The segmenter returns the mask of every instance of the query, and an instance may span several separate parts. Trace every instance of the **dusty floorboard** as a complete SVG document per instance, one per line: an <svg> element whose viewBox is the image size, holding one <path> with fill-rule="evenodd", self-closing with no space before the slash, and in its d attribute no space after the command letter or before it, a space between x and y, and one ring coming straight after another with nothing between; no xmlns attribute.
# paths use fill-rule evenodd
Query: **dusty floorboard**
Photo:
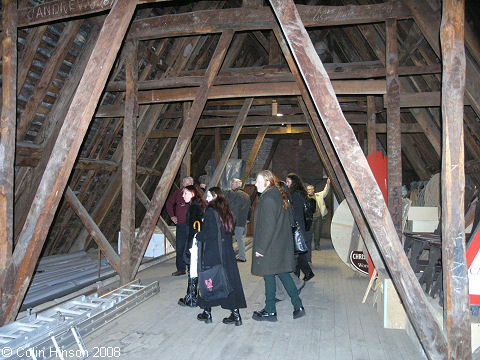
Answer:
<svg viewBox="0 0 480 360"><path fill-rule="evenodd" d="M205 324L196 320L199 309L183 308L177 305L177 299L185 294L187 277L170 277L171 272L175 270L174 260L150 268L140 274L144 283L159 280L160 293L85 339L88 349L99 347L108 351L117 350L116 355L123 359L220 359L244 359L279 360L283 359L370 360L410 360L423 358L404 331L383 329L382 322L371 305L362 305L361 300L368 283L367 279L355 273L342 263L328 241L324 239L321 251L314 251L313 268L316 276L308 282L301 295L307 313L306 317L296 320L292 319L292 307L289 301L282 301L277 305L278 323L260 323L251 319L252 311L264 308L264 279L250 275L250 252L247 257L249 261L239 265L248 307L242 310L243 326L238 327L225 325L221 321L229 312L220 308L213 308L213 324Z"/></svg>

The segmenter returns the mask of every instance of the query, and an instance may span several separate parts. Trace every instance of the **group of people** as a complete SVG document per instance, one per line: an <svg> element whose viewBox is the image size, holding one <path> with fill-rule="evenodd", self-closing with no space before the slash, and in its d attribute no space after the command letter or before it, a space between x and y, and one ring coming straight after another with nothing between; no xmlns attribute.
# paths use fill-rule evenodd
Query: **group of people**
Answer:
<svg viewBox="0 0 480 360"><path fill-rule="evenodd" d="M183 187L172 195L167 202L167 211L171 219L176 225L176 263L177 269L172 275L177 276L189 273L186 295L178 300L178 305L203 308L203 312L197 315L197 319L206 323L212 323L211 308L217 305L232 312L222 320L227 324L243 325L239 310L247 307L237 262L246 262L244 239L251 203L250 197L242 189L242 181L235 178L231 184L232 189L224 192L218 187L211 187L204 192L193 183L193 178L185 177L182 183ZM316 248L319 249L320 235L314 230L321 228L321 218L326 212L324 201L329 189L330 179L322 192L316 193L304 185L300 177L292 173L287 176L285 183L280 182L270 170L263 170L257 176L255 186L260 195L254 214L254 228L251 273L265 278L265 307L253 313L252 319L259 321L277 321L277 314L276 310L278 282L282 284L293 305L293 319L305 316L305 310L299 295L301 288L296 283L300 275L300 271L304 272L303 284L314 276L310 266L313 234ZM197 245L202 254L200 267L210 267L222 263L231 290L226 298L210 301L198 294ZM292 232L292 217L296 224L301 227L307 236L308 252L300 254L295 254ZM309 198L314 199L317 205L313 220L312 230L308 228L304 216L305 203ZM238 244L238 256L236 257L233 248L233 234Z"/></svg>

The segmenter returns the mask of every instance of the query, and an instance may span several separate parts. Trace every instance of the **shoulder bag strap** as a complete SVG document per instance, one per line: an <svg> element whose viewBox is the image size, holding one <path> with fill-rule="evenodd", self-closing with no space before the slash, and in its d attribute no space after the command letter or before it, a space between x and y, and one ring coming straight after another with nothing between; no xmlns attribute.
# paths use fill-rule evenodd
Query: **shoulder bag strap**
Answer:
<svg viewBox="0 0 480 360"><path fill-rule="evenodd" d="M222 246L222 244L221 228L220 227L221 225L218 214L216 210L214 210L214 214L216 219L218 230L218 234L217 238L218 242L219 254L222 266L223 266Z"/></svg>

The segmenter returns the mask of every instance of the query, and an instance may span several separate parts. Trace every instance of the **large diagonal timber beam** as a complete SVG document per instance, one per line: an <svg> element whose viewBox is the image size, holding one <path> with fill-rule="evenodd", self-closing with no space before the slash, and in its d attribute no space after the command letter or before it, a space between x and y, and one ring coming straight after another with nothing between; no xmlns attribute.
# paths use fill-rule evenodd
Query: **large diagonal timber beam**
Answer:
<svg viewBox="0 0 480 360"><path fill-rule="evenodd" d="M81 221L88 230L107 260L117 273L120 273L120 259L118 255L112 247L101 231L97 225L93 220L72 190L68 186L65 192L65 200L68 202L80 219Z"/></svg>
<svg viewBox="0 0 480 360"><path fill-rule="evenodd" d="M463 101L465 85L465 70L464 17L465 8L464 0L444 0L440 35L443 67L442 78L442 125L443 133L441 187L442 209L442 263L443 273L444 307L443 320L449 346L448 353L448 359L471 359L471 329L468 275L465 247L464 212L465 176L464 167L464 141L463 136L464 112Z"/></svg>
<svg viewBox="0 0 480 360"><path fill-rule="evenodd" d="M359 145L351 128L344 118L327 74L319 57L303 24L292 0L270 0L288 43L294 56L317 111L320 115L323 123L338 157L343 167L374 238L382 254L401 299L429 359L446 359L447 343L443 332L433 315L431 306L413 271L410 266L397 234L381 192L370 169L362 150Z"/></svg>
<svg viewBox="0 0 480 360"><path fill-rule="evenodd" d="M301 107L311 131L312 139L317 150L327 170L328 176L331 178L333 187L339 201L346 199L347 203L356 222L365 244L378 273L388 276L384 263L378 250L369 232L359 206L354 196L343 169L331 144L327 134L321 123L317 112L296 64L285 40L278 26L273 30L287 62L302 94L303 101L298 101Z"/></svg>
<svg viewBox="0 0 480 360"><path fill-rule="evenodd" d="M251 106L253 102L253 98L247 98L244 103L238 115L234 126L227 144L219 163L217 167L216 167L209 184L208 183L208 188L215 186L217 186L219 182L228 161L234 148L236 142L244 124Z"/></svg>
<svg viewBox="0 0 480 360"><path fill-rule="evenodd" d="M10 0L2 0L2 23L4 30L2 34L2 104L0 130L0 269L4 269L11 258L13 246L13 217L14 195L14 169L15 147L16 111L17 59L17 48L16 1Z"/></svg>
<svg viewBox="0 0 480 360"><path fill-rule="evenodd" d="M416 23L419 27L430 45L440 59L442 55L440 45L440 29L441 19L439 15L433 11L429 4L424 0L405 0L405 4L411 11ZM466 59L466 82L465 87L467 99L470 103L478 116L480 116L480 71L471 58L467 56ZM467 41L467 46L470 45Z"/></svg>
<svg viewBox="0 0 480 360"><path fill-rule="evenodd" d="M40 183L11 259L6 269L0 272L0 300L1 320L3 324L10 322L15 318L31 279L33 272L47 235L50 226L63 193L77 155L114 61L136 7L136 1L128 0L118 0L105 21L96 44L71 104Z"/></svg>
<svg viewBox="0 0 480 360"><path fill-rule="evenodd" d="M228 9L200 11L180 14L166 15L133 21L129 36L141 39L148 39L199 34L215 33L229 29L239 31L272 29L276 24L275 19L269 7L261 7L254 10L247 8L232 8ZM298 5L298 10L305 27L330 26L352 24L360 24L381 22L388 18L404 19L412 17L401 1L389 1L385 3L368 5L332 6L320 6Z"/></svg>
<svg viewBox="0 0 480 360"><path fill-rule="evenodd" d="M131 260L132 264L131 279L135 276L154 230L164 204L175 177L202 112L208 98L208 93L213 83L213 81L220 68L228 48L234 35L234 31L224 31L221 36L206 72L204 84L199 89L185 120L178 138L169 160L164 170L164 173L157 186L154 193L149 207L141 224L136 238L132 248Z"/></svg>

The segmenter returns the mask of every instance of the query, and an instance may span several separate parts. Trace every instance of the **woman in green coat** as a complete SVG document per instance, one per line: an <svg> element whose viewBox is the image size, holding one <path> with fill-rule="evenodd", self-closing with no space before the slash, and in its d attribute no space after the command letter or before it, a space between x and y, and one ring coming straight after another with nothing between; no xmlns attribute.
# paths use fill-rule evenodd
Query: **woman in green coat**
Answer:
<svg viewBox="0 0 480 360"><path fill-rule="evenodd" d="M265 309L254 312L253 319L259 321L277 321L277 316L275 302L275 294L276 290L275 277L277 274L290 297L294 310L293 315L294 319L304 316L305 312L296 287L289 273L295 269L293 237L288 212L289 203L285 194L282 190L278 181L271 171L265 170L257 174L256 184L257 190L261 195L255 210L253 247L252 256L252 274L264 276L266 302Z"/></svg>

